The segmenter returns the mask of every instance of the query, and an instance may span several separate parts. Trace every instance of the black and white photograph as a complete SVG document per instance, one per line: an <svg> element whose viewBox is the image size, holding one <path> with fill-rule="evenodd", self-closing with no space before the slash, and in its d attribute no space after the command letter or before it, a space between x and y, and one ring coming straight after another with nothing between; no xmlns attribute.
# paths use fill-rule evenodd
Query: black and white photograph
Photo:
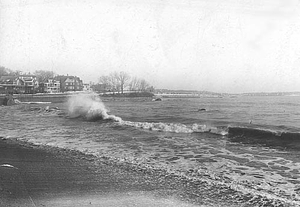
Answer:
<svg viewBox="0 0 300 207"><path fill-rule="evenodd" d="M264 207L300 207L300 0L0 0L0 207Z"/></svg>

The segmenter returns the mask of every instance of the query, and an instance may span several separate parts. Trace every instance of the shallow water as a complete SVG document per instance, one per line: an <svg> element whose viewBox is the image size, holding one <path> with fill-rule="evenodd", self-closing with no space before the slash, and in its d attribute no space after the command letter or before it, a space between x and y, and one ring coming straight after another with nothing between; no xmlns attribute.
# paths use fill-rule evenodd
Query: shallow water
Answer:
<svg viewBox="0 0 300 207"><path fill-rule="evenodd" d="M300 103L300 97L280 96L282 97L247 97L225 98L171 98L158 102L154 102L146 98L117 99L107 98L103 100L104 106L99 100L81 97L80 112L70 112L70 103L53 104L49 105L52 111L45 110L47 105L40 104L36 105L30 104L19 105L8 107L0 107L1 121L1 129L0 136L7 138L15 138L38 144L78 150L101 157L105 157L120 163L129 163L133 166L140 166L144 168L163 169L168 173L179 175L197 181L204 181L209 186L225 186L249 197L253 200L260 198L255 204L260 207L266 203L273 205L282 204L300 206ZM82 110L85 106L89 110Z"/></svg>

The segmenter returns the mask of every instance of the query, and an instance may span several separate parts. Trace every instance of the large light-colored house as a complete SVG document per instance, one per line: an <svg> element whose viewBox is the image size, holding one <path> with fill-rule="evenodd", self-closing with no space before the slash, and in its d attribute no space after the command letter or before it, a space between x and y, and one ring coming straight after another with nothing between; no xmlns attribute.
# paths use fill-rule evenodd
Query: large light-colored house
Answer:
<svg viewBox="0 0 300 207"><path fill-rule="evenodd" d="M25 93L35 93L39 86L37 79L38 78L34 75L19 75L18 78L22 80L24 82L25 88Z"/></svg>
<svg viewBox="0 0 300 207"><path fill-rule="evenodd" d="M87 83L84 83L83 86L83 91L92 91L91 85Z"/></svg>
<svg viewBox="0 0 300 207"><path fill-rule="evenodd" d="M44 84L44 92L49 93L60 93L60 81L52 79L48 79Z"/></svg>

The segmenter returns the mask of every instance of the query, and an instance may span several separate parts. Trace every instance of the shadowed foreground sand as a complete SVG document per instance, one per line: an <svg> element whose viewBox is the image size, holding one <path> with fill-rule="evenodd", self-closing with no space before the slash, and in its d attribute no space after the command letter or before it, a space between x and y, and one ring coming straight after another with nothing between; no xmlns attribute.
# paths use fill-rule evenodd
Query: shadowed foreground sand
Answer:
<svg viewBox="0 0 300 207"><path fill-rule="evenodd" d="M94 164L92 158L77 156L66 151L55 149L47 150L42 147L24 146L13 140L0 140L0 206L86 206L119 206L176 206L194 206L191 204L185 203L175 198L175 189L159 186L147 182L141 173L130 172L102 163Z"/></svg>

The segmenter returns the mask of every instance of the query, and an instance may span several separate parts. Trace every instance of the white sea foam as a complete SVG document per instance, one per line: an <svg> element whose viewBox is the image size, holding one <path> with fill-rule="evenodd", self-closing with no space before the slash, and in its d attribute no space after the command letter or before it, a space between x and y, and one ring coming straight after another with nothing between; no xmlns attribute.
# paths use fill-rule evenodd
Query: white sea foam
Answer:
<svg viewBox="0 0 300 207"><path fill-rule="evenodd" d="M144 129L155 131L169 132L180 133L209 133L218 134L223 136L227 135L227 131L221 128L216 127L207 125L195 124L191 125L191 126L183 124L177 123L160 123L162 122L157 123L141 122L137 122L125 121L121 120L119 123L123 125Z"/></svg>
<svg viewBox="0 0 300 207"><path fill-rule="evenodd" d="M72 118L80 117L84 117L88 120L100 119L107 120L119 121L123 120L121 118L114 115L110 115L109 116L108 111L98 95L93 93L89 93L85 94L77 94L73 96L70 97L67 102L68 116Z"/></svg>

